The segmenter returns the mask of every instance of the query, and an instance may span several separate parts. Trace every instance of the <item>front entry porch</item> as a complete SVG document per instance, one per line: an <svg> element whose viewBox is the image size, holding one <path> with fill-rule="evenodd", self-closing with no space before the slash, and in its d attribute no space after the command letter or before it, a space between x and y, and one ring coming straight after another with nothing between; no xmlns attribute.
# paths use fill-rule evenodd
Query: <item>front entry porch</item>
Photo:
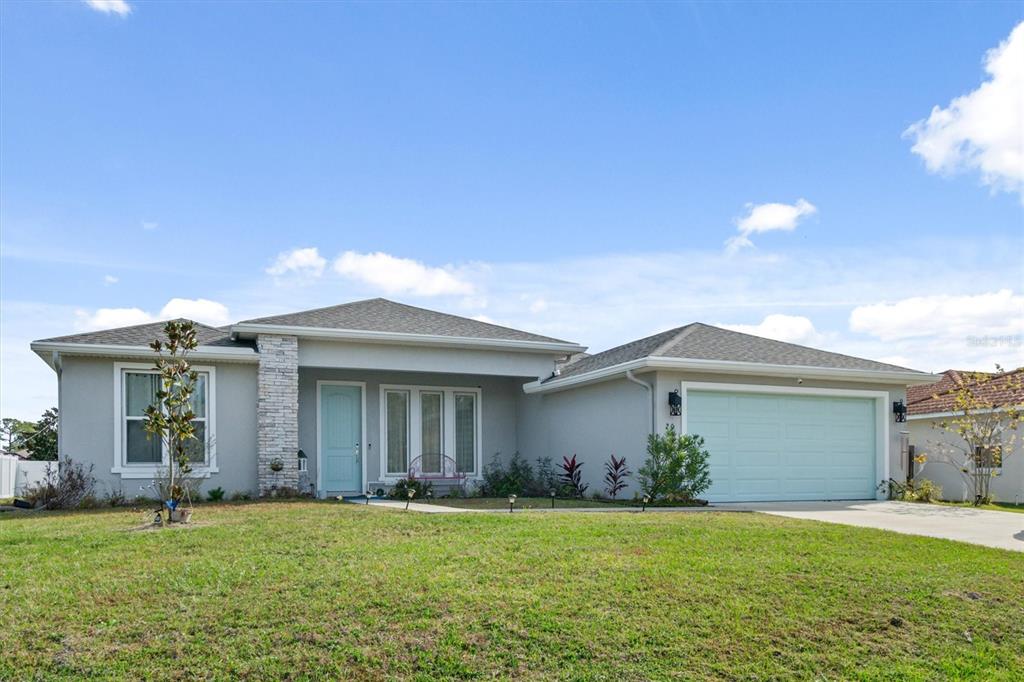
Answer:
<svg viewBox="0 0 1024 682"><path fill-rule="evenodd" d="M517 450L517 406L526 378L378 370L300 367L298 393L299 448L307 456L303 485L319 497L350 496L372 491L386 492L413 469L419 478L431 479L438 493L454 487L472 488L481 480L484 465L498 453L509 455Z"/></svg>

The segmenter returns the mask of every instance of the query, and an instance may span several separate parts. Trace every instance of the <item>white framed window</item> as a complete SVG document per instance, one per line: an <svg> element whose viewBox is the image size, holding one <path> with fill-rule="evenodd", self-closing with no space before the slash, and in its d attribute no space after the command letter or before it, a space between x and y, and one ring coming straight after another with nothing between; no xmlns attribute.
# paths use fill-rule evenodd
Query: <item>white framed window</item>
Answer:
<svg viewBox="0 0 1024 682"><path fill-rule="evenodd" d="M156 393L160 385L160 375L152 365L139 363L114 363L114 395L115 425L113 473L119 474L124 478L148 478L154 476L160 469L168 466L170 459L167 449L160 439L147 437L144 427L145 409L156 401ZM195 366L198 377L192 400L193 422L196 438L188 443L189 458L194 464L192 473L202 476L217 472L215 438L215 368Z"/></svg>
<svg viewBox="0 0 1024 682"><path fill-rule="evenodd" d="M471 478L478 477L481 471L481 389L471 387L454 387L381 385L380 440L384 454L382 480L395 480L406 477L412 461L419 459L421 469L425 474L442 472L444 457L453 460L457 470Z"/></svg>

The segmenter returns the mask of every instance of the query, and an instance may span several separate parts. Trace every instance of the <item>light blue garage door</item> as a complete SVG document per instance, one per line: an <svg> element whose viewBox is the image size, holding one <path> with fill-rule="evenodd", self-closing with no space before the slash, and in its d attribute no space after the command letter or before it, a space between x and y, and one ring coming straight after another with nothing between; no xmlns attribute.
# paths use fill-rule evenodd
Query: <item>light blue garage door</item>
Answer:
<svg viewBox="0 0 1024 682"><path fill-rule="evenodd" d="M710 501L835 500L874 498L877 483L875 405L873 399L702 391L690 390L687 395L687 431L704 437L710 456L712 487L705 495Z"/></svg>

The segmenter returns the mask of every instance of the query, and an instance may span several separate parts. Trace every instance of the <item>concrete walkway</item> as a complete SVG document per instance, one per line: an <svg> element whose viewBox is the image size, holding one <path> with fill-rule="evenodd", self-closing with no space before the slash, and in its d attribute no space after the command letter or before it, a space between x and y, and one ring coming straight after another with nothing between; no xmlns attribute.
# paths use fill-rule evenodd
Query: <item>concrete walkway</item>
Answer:
<svg viewBox="0 0 1024 682"><path fill-rule="evenodd" d="M425 513L460 513L472 511L472 510L444 506L439 504L410 502L407 510ZM381 507L389 509L406 510L406 502L394 500L374 499L369 502L369 506L377 507ZM353 504L365 504L365 502L355 501L349 501Z"/></svg>
<svg viewBox="0 0 1024 682"><path fill-rule="evenodd" d="M719 504L714 507L719 510L751 511L786 517L882 529L900 533L949 539L985 546L1024 552L1024 514L950 506L890 501L860 501L856 502L788 502Z"/></svg>

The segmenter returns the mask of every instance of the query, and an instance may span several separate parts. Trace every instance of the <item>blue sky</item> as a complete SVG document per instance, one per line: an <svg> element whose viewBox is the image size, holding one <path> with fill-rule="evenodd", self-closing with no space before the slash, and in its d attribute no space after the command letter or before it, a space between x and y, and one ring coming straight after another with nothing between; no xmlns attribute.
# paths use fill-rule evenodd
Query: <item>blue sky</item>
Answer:
<svg viewBox="0 0 1024 682"><path fill-rule="evenodd" d="M217 323L377 295L564 337L601 349L695 319L929 370L1024 364L1023 78L1011 34L1024 17L1020 4L576 4L108 3L4 2L0 12L0 413L32 418L55 401L56 379L26 345L32 339L183 313ZM987 53L1006 42L1005 58L986 72Z"/></svg>

